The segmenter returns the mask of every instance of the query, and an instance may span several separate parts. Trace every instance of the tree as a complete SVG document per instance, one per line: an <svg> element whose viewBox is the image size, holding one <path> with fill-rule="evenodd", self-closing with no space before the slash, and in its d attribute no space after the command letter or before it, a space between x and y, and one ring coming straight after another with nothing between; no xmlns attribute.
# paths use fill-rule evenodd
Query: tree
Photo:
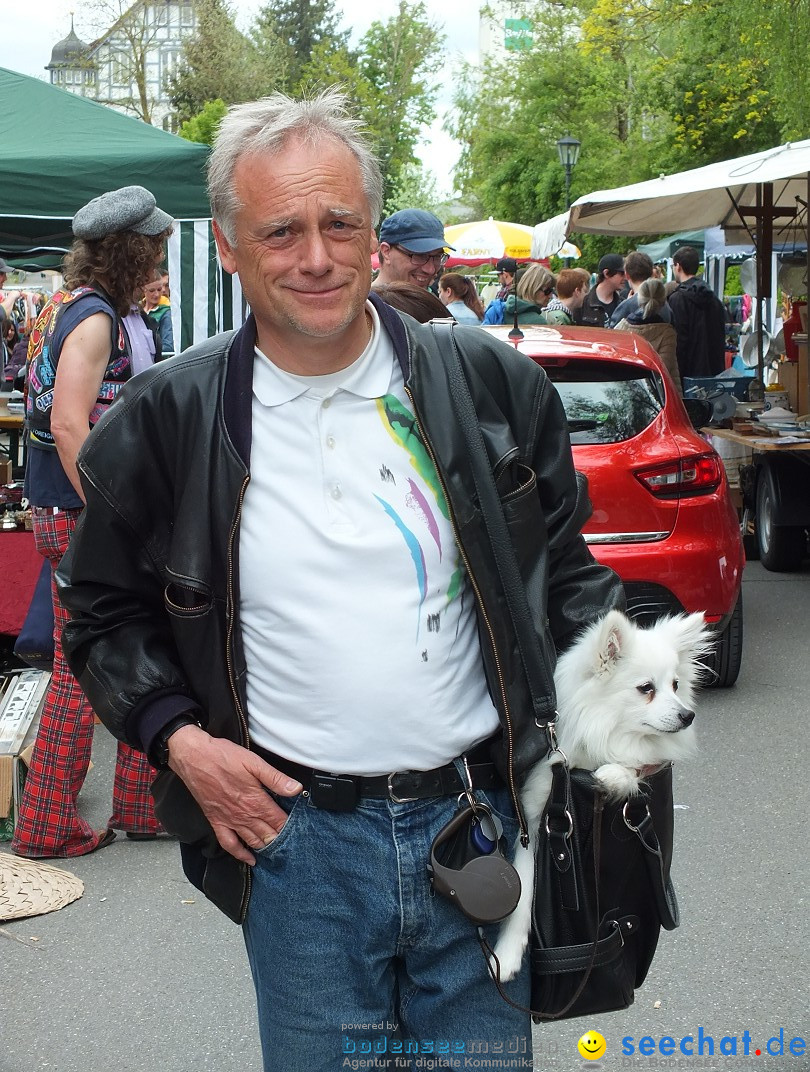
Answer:
<svg viewBox="0 0 810 1072"><path fill-rule="evenodd" d="M254 43L237 29L232 11L226 0L197 0L198 25L196 33L186 41L175 74L169 80L170 97L180 120L187 121L199 114L208 102L220 99L226 104L239 103L265 95L285 84L286 76L285 55L280 43L267 38L260 52Z"/></svg>
<svg viewBox="0 0 810 1072"><path fill-rule="evenodd" d="M219 125L227 110L227 106L221 98L212 101L208 101L197 115L182 123L178 132L180 137L193 142L212 145L216 137Z"/></svg>
<svg viewBox="0 0 810 1072"><path fill-rule="evenodd" d="M284 52L286 71L286 88L290 91L295 91L316 50L325 45L334 51L347 49L349 32L339 30L339 16L334 7L334 0L273 0L259 10L251 32L253 41L259 51L263 50L267 41L280 45Z"/></svg>
<svg viewBox="0 0 810 1072"><path fill-rule="evenodd" d="M441 202L434 177L426 172L421 164L410 163L403 165L391 187L384 206L384 216L406 208L420 208L437 213Z"/></svg>
<svg viewBox="0 0 810 1072"><path fill-rule="evenodd" d="M385 183L385 202L389 202L406 178L402 173L405 168L417 168L420 164L415 155L415 146L421 132L433 119L436 88L432 80L442 62L443 33L427 18L425 5L421 1L410 6L400 0L399 13L385 22L375 21L360 41L356 54L351 53L339 40L323 40L315 49L311 59L302 72L300 87L310 93L336 83L344 89L366 126L380 161Z"/></svg>
<svg viewBox="0 0 810 1072"><path fill-rule="evenodd" d="M400 0L398 14L385 22L375 21L360 42L358 65L361 75L374 88L369 110L365 117L376 137L376 146L388 192L392 189L403 167L416 162L414 151L421 130L430 124L435 116L434 102L437 88L433 79L441 67L444 36L436 25L429 20L424 2L408 5L405 0Z"/></svg>

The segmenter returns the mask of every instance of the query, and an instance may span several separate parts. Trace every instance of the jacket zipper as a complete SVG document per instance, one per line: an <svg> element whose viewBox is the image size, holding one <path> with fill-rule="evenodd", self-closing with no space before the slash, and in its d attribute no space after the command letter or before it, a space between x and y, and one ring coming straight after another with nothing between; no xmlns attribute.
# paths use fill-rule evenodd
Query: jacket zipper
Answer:
<svg viewBox="0 0 810 1072"><path fill-rule="evenodd" d="M495 663L507 727L508 758L507 763L510 792L520 828L521 843L526 847L529 839L528 828L524 817L515 783L513 765L513 734L508 699L499 656L491 623L488 616L484 602L459 535L451 500L428 435L421 420L410 388L405 384L405 389L413 408L418 430L431 458L446 500L456 543L461 555L488 633Z"/></svg>
<svg viewBox="0 0 810 1072"><path fill-rule="evenodd" d="M241 742L244 747L249 748L249 733L247 720L240 699L235 679L232 656L232 641L235 618L233 547L240 520L243 501L251 476L247 474L244 479L238 497L236 509L229 535L227 565L228 576L227 595L226 663L229 681L241 729ZM252 891L252 869L247 868L243 898L240 908L240 916L244 918Z"/></svg>

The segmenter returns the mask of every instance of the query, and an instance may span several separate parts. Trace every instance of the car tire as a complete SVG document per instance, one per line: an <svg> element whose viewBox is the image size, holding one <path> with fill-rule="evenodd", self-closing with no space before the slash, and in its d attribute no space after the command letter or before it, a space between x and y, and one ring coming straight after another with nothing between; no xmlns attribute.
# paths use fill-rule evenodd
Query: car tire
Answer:
<svg viewBox="0 0 810 1072"><path fill-rule="evenodd" d="M742 592L740 591L731 617L717 640L714 650L706 661L707 668L711 671L711 677L706 683L709 687L728 688L735 684L741 668L743 644L743 605Z"/></svg>
<svg viewBox="0 0 810 1072"><path fill-rule="evenodd" d="M765 568L774 572L793 572L799 570L806 548L806 535L803 527L778 525L774 522L775 499L774 488L770 473L766 468L762 470L757 481L756 500L756 534L760 560Z"/></svg>

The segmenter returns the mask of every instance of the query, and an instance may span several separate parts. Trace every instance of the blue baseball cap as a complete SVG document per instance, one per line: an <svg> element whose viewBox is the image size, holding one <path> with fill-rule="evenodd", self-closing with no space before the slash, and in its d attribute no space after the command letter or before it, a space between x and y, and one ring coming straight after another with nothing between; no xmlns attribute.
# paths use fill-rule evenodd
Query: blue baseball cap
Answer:
<svg viewBox="0 0 810 1072"><path fill-rule="evenodd" d="M425 253L441 248L454 249L445 242L444 226L437 217L428 211L416 209L405 209L394 213L382 222L379 233L379 241L394 245L400 245L410 252Z"/></svg>

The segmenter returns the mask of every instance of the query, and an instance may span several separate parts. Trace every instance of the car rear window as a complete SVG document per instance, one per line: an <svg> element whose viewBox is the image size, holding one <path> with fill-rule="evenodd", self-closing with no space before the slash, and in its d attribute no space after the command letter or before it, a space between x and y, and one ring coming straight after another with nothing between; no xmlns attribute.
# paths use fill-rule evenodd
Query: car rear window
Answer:
<svg viewBox="0 0 810 1072"><path fill-rule="evenodd" d="M638 366L614 362L566 359L558 362L542 364L561 397L569 423L572 445L622 442L637 435L651 424L663 407L663 388L657 375L653 372Z"/></svg>

